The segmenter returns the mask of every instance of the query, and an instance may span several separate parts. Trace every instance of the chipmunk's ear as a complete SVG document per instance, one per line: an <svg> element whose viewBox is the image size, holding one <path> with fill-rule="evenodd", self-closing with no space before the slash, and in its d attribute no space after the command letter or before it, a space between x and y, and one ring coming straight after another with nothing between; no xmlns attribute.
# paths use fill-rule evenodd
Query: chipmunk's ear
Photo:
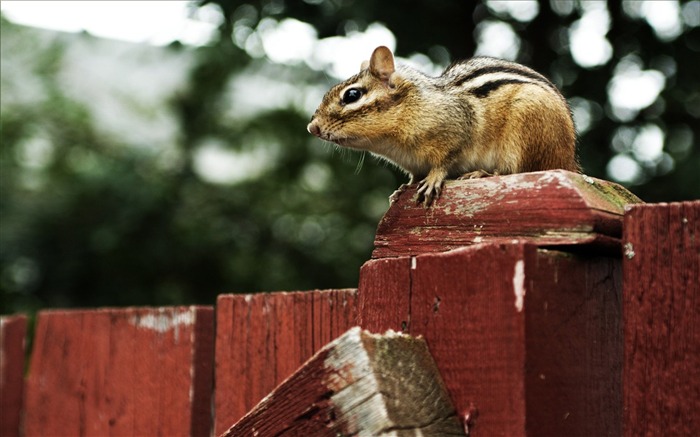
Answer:
<svg viewBox="0 0 700 437"><path fill-rule="evenodd" d="M363 71L369 68L370 62L369 60L366 60L361 63L361 67L360 71Z"/></svg>
<svg viewBox="0 0 700 437"><path fill-rule="evenodd" d="M369 61L369 67L371 74L384 82L388 83L390 78L395 71L394 58L391 50L384 46L380 46L375 49Z"/></svg>

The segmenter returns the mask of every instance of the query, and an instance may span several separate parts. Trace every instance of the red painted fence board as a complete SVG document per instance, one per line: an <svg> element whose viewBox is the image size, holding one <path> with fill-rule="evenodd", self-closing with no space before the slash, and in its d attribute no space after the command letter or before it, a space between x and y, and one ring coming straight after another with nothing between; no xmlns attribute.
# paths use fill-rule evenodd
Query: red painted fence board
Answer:
<svg viewBox="0 0 700 437"><path fill-rule="evenodd" d="M624 326L626 342L624 352L624 435L629 437L670 435L677 436L700 436L700 201L678 203L631 206L624 218Z"/></svg>
<svg viewBox="0 0 700 437"><path fill-rule="evenodd" d="M215 434L219 435L228 429L323 346L357 324L356 289L250 294L246 295L232 294L218 296L217 305L215 425Z"/></svg>
<svg viewBox="0 0 700 437"><path fill-rule="evenodd" d="M448 252L404 258L373 260L363 266L359 291L362 327L378 333L388 329L400 330L405 322L410 334L424 336L458 411L478 410L478 415L470 436L618 436L622 405L619 392L622 349L620 319L620 261L614 258L577 256L557 251L538 250L534 245L516 243L477 245ZM387 278L401 277L401 269L408 278L401 286L391 287ZM386 294L408 304L398 311Z"/></svg>
<svg viewBox="0 0 700 437"><path fill-rule="evenodd" d="M25 344L27 325L27 320L26 316L0 316L0 437L12 437L21 435L20 431L21 415L21 408L23 396L24 384Z"/></svg>
<svg viewBox="0 0 700 437"><path fill-rule="evenodd" d="M104 436L108 435L179 436L208 436L210 432L213 365L213 309L209 307L107 309L84 311L45 311L39 313L29 373L26 386L25 421L26 436Z"/></svg>

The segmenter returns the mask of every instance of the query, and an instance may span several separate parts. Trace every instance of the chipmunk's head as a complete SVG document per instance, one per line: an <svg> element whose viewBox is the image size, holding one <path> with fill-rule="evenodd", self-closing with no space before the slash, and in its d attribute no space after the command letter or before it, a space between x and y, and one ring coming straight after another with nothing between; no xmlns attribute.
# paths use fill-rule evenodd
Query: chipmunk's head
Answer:
<svg viewBox="0 0 700 437"><path fill-rule="evenodd" d="M320 138L346 147L377 152L376 148L396 135L400 112L400 106L408 94L407 83L395 69L393 53L386 47L380 46L374 50L370 59L362 63L361 72L330 89L326 94L307 127L308 132Z"/></svg>

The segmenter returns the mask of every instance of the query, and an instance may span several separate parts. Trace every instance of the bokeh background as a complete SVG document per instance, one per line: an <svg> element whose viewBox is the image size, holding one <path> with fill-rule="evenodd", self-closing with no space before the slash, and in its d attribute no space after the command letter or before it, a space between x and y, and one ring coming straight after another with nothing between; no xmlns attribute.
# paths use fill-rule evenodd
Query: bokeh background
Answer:
<svg viewBox="0 0 700 437"><path fill-rule="evenodd" d="M453 60L480 54L520 61L551 77L569 100L579 133L579 156L586 174L619 182L648 202L700 199L700 57L700 1L582 1L314 0L215 1L191 2L49 2L3 1L1 22L0 219L0 286L2 313L33 312L40 308L213 303L219 293L356 287L359 267L369 258L376 224L388 206L388 197L407 177L370 156L340 150L311 137L304 128L326 89L354 73L377 45L389 45L402 60L435 75Z"/></svg>

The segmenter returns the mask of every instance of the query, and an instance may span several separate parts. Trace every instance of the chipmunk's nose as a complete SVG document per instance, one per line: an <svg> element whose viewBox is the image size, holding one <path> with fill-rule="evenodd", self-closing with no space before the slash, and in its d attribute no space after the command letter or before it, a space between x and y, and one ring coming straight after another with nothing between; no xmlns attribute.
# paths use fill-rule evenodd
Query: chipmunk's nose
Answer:
<svg viewBox="0 0 700 437"><path fill-rule="evenodd" d="M307 126L307 131L311 134L315 136L320 136L321 132L320 128L317 123L313 119Z"/></svg>

